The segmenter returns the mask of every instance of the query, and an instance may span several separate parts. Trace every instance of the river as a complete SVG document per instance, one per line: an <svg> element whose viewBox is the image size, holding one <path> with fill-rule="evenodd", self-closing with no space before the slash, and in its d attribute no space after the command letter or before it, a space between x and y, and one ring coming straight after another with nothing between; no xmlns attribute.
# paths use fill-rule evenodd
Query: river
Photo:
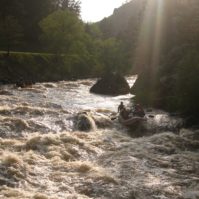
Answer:
<svg viewBox="0 0 199 199"><path fill-rule="evenodd" d="M147 113L148 119L144 134L141 129L133 130L122 126L117 120L113 120L112 126L105 128L97 128L89 132L79 132L74 127L75 115L81 111L88 111L109 116L116 113L118 104L122 101L129 107L132 102L132 94L115 97L90 94L89 89L93 84L95 80L91 79L73 81L63 81L55 83L38 83L29 88L17 88L13 85L7 85L1 86L0 93L0 198L5 199L92 199L199 199L199 160L198 151L199 147L198 130L193 130L180 128L181 119L159 110L151 110ZM136 77L128 77L129 85L134 85Z"/></svg>

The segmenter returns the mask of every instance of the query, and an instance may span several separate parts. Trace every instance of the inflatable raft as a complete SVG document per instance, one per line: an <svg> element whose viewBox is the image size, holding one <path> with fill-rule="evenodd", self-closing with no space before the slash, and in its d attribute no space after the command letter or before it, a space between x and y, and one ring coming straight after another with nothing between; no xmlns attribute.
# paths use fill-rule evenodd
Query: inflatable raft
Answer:
<svg viewBox="0 0 199 199"><path fill-rule="evenodd" d="M147 120L146 117L143 117L133 116L127 119L124 119L120 114L118 118L118 119L120 123L126 126L127 126L131 127L141 123Z"/></svg>

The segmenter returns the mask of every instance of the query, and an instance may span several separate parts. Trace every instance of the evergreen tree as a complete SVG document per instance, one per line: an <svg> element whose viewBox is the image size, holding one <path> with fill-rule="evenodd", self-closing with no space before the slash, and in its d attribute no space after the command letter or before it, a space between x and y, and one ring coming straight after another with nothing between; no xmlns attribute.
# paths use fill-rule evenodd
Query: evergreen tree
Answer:
<svg viewBox="0 0 199 199"><path fill-rule="evenodd" d="M20 42L22 42L23 33L22 28L18 22L18 21L15 17L11 16L6 16L3 21L0 21L0 33L1 43L3 43L5 48L7 49L7 53L9 56L10 50L10 49L20 44Z"/></svg>

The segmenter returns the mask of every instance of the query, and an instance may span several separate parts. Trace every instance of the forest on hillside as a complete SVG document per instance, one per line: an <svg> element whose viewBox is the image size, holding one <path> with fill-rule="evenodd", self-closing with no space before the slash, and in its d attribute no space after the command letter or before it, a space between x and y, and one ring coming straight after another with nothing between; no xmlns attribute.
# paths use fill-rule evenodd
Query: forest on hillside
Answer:
<svg viewBox="0 0 199 199"><path fill-rule="evenodd" d="M1 0L0 5L0 65L1 71L0 78L1 82L7 83L14 82L20 78L32 79L35 81L54 81L74 78L97 77L110 72L116 72L127 75L137 74L140 76L131 92L136 93L137 100L146 104L168 109L174 111L179 111L198 118L199 114L199 95L198 91L199 77L199 0L133 0L114 10L114 14L97 23L89 24L82 21L80 16L81 10L81 2L74 0L12 0L14 1Z"/></svg>

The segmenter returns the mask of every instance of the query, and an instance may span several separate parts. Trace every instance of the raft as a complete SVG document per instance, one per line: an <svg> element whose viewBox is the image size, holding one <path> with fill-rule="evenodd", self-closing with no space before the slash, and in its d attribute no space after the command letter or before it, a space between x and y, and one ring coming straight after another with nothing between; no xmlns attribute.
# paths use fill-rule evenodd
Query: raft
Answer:
<svg viewBox="0 0 199 199"><path fill-rule="evenodd" d="M119 122L123 125L125 126L132 127L137 125L147 120L146 117L143 117L133 116L128 119L124 119L120 114L118 117Z"/></svg>

